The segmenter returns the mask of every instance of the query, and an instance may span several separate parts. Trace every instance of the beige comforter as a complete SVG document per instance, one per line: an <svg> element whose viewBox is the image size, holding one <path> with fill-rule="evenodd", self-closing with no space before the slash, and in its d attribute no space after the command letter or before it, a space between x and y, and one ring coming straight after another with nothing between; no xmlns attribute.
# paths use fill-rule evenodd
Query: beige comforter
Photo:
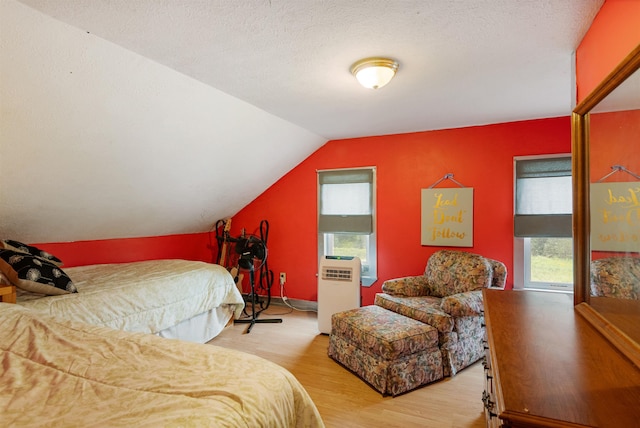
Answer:
<svg viewBox="0 0 640 428"><path fill-rule="evenodd" d="M0 303L0 358L2 366L0 377L0 425L13 427L30 426L89 427L121 426L138 427L322 427L323 423L315 406L304 389L290 372L275 364L256 356L220 347L160 338L152 335L126 332L49 317L16 305Z"/></svg>
<svg viewBox="0 0 640 428"><path fill-rule="evenodd" d="M18 295L18 304L40 312L71 320L133 332L156 333L197 315L222 305L229 305L229 318L233 313L237 319L241 316L244 302L229 272L221 266L202 262L181 260L154 260L132 263L92 265L64 269L77 286L78 293L46 297L24 294Z"/></svg>

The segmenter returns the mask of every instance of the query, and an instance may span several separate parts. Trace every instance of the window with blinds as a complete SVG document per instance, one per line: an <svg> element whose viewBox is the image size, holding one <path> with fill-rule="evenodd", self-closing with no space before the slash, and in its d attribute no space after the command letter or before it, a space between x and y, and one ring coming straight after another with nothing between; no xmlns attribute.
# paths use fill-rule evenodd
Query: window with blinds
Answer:
<svg viewBox="0 0 640 428"><path fill-rule="evenodd" d="M362 271L361 276L363 285L367 286L373 284L377 276L376 259L375 218L375 167L364 168L327 170L318 171L318 251L320 259L326 255L341 256L356 256L360 258L362 265Z"/></svg>
<svg viewBox="0 0 640 428"><path fill-rule="evenodd" d="M514 287L525 288L573 292L572 196L571 156L566 156L515 159L514 245Z"/></svg>
<svg viewBox="0 0 640 428"><path fill-rule="evenodd" d="M547 158L516 160L516 193L514 227L514 234L518 237L572 237L572 194L571 157L559 157L557 158Z"/></svg>

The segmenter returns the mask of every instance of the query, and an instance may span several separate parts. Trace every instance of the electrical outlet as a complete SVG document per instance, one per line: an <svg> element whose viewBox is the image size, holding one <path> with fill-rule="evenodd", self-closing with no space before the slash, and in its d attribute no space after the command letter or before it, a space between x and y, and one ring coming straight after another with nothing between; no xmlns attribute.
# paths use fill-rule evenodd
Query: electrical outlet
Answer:
<svg viewBox="0 0 640 428"><path fill-rule="evenodd" d="M280 272L280 284L283 285L285 284L286 280L286 273L284 272Z"/></svg>

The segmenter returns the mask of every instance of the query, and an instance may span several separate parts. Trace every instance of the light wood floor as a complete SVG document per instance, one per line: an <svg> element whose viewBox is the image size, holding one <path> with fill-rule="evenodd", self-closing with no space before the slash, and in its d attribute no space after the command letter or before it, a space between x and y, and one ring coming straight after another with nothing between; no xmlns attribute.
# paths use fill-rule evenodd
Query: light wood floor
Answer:
<svg viewBox="0 0 640 428"><path fill-rule="evenodd" d="M282 324L255 324L250 333L245 335L247 324L237 324L228 327L209 343L216 345L240 350L263 357L286 368L300 381L316 404L327 428L383 427L388 428L433 427L480 428L485 426L481 398L483 387L483 370L480 362L470 366L452 378L448 378L396 397L384 397L357 377L327 356L328 336L318 333L316 313L293 311L286 307L272 304L259 318L283 318Z"/></svg>

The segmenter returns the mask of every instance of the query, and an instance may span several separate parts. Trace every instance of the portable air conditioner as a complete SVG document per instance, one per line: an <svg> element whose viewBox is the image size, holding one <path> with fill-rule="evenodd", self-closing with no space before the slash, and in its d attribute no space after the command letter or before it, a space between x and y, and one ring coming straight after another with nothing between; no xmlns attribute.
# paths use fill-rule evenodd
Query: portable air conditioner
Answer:
<svg viewBox="0 0 640 428"><path fill-rule="evenodd" d="M361 292L360 294L361 280L360 276L361 268L361 262L358 257L326 256L321 259L319 268L318 281L318 325L320 333L330 334L331 330L331 316L335 313L360 307L361 303Z"/></svg>

